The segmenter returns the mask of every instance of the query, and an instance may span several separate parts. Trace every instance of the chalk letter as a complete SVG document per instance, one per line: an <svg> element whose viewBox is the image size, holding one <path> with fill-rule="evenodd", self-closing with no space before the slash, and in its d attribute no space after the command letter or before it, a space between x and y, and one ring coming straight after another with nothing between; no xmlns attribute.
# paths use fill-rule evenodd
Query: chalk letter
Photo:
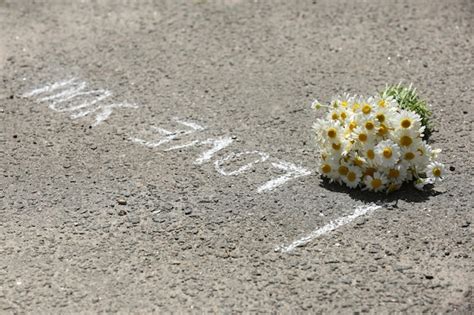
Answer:
<svg viewBox="0 0 474 315"><path fill-rule="evenodd" d="M173 140L180 136L188 135L200 131L205 130L205 127L195 123L191 122L182 121L175 118L174 120L178 123L185 126L191 128L187 130L176 130L172 132L162 128L153 126L149 127L154 131L164 137L157 138L157 140L147 141L143 139L131 137L132 138L128 138L134 142L139 143L148 147L153 148L160 146ZM166 149L165 151L169 151L186 147L193 145L198 143L198 141L194 141L190 144L180 145Z"/></svg>
<svg viewBox="0 0 474 315"><path fill-rule="evenodd" d="M221 137L223 138L213 139L208 139L200 142L200 144L211 144L212 148L207 151L203 152L195 161L194 164L195 164L199 165L204 163L211 159L214 154L221 150L230 145L233 141L230 137Z"/></svg>
<svg viewBox="0 0 474 315"><path fill-rule="evenodd" d="M221 175L228 176L237 175L246 171L252 168L255 164L266 161L269 157L269 155L265 153L257 151L251 151L249 152L231 153L225 157L221 159L215 161L215 168ZM226 161L242 156L243 155L259 155L260 157L254 161L244 165L237 169L232 171L227 171L222 168L222 164Z"/></svg>
<svg viewBox="0 0 474 315"><path fill-rule="evenodd" d="M292 179L294 179L302 176L306 176L311 174L311 172L305 168L299 167L291 163L283 161L279 161L271 164L274 167L286 171L286 173L277 178L273 179L258 187L257 192L260 193L267 191L270 191L279 186Z"/></svg>

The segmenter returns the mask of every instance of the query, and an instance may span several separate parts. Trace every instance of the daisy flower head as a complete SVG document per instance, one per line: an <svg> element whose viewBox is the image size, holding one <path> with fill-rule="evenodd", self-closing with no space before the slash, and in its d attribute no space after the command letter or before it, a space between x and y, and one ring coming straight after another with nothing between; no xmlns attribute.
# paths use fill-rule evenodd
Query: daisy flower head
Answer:
<svg viewBox="0 0 474 315"><path fill-rule="evenodd" d="M341 95L337 95L337 96L332 98L331 100L331 104L332 104L336 103L338 107L347 108L348 104L348 101L350 97L350 95L346 93L347 94Z"/></svg>
<svg viewBox="0 0 474 315"><path fill-rule="evenodd" d="M393 116L392 124L393 124L395 128L405 130L412 129L416 130L420 130L421 126L421 117L417 114L411 111L403 110L400 111L400 112Z"/></svg>
<svg viewBox="0 0 474 315"><path fill-rule="evenodd" d="M398 104L397 102L392 96L384 97L378 95L374 97L374 102L377 106L380 109L398 108Z"/></svg>
<svg viewBox="0 0 474 315"><path fill-rule="evenodd" d="M317 110L322 108L324 106L316 99L312 102L311 107L312 109L316 109Z"/></svg>
<svg viewBox="0 0 474 315"><path fill-rule="evenodd" d="M379 139L387 139L390 135L390 131L394 128L391 128L389 124L386 122L384 123L380 123L377 128L376 130L376 134Z"/></svg>
<svg viewBox="0 0 474 315"><path fill-rule="evenodd" d="M344 132L345 136L348 136L358 127L358 123L354 115L350 115L346 121L345 122L345 127L344 125L345 130Z"/></svg>
<svg viewBox="0 0 474 315"><path fill-rule="evenodd" d="M424 140L420 141L417 147L417 151L418 151L420 155L419 154L420 165L422 165L424 169L429 163L430 163L432 154L432 149Z"/></svg>
<svg viewBox="0 0 474 315"><path fill-rule="evenodd" d="M367 132L371 134L375 134L378 130L379 125L380 125L373 115L370 115L370 116L363 120L362 125L366 130Z"/></svg>
<svg viewBox="0 0 474 315"><path fill-rule="evenodd" d="M368 132L363 126L359 126L354 129L351 136L352 140L354 140L358 145L358 147L362 147L374 141L374 136L373 134Z"/></svg>
<svg viewBox="0 0 474 315"><path fill-rule="evenodd" d="M348 118L349 118L351 114L347 109L346 107L341 107L339 111L339 116L342 123L345 123Z"/></svg>
<svg viewBox="0 0 474 315"><path fill-rule="evenodd" d="M348 174L349 170L349 164L343 160L339 163L339 164L337 168L337 172L338 174L341 178L346 176Z"/></svg>
<svg viewBox="0 0 474 315"><path fill-rule="evenodd" d="M323 141L334 142L340 142L340 138L342 137L342 129L340 123L337 121L332 121L322 120L320 118L314 126L317 136L317 138L321 137Z"/></svg>
<svg viewBox="0 0 474 315"><path fill-rule="evenodd" d="M336 121L338 121L340 117L339 114L338 110L336 109L331 110L328 114L327 113L326 119Z"/></svg>
<svg viewBox="0 0 474 315"><path fill-rule="evenodd" d="M418 165L420 162L420 153L415 145L410 145L412 146L405 147L401 147L400 154L400 160L407 165L412 167Z"/></svg>
<svg viewBox="0 0 474 315"><path fill-rule="evenodd" d="M363 156L368 166L378 166L378 165L375 154L375 147L373 143L372 143L365 146L361 149L362 153Z"/></svg>
<svg viewBox="0 0 474 315"><path fill-rule="evenodd" d="M398 145L391 140L385 140L380 142L379 142L375 148L375 156L377 164L383 167L389 167L393 166L398 162L400 155L400 149Z"/></svg>
<svg viewBox="0 0 474 315"><path fill-rule="evenodd" d="M367 116L373 113L376 107L371 98L370 98L366 100L361 104L360 111L362 114Z"/></svg>
<svg viewBox="0 0 474 315"><path fill-rule="evenodd" d="M359 167L355 166L350 166L349 165L347 174L343 177L342 176L342 180L348 187L352 188L356 188L359 184L361 180L362 174L362 173Z"/></svg>
<svg viewBox="0 0 474 315"><path fill-rule="evenodd" d="M405 179L406 179L408 166L406 164L402 163L398 163L398 164L392 166L385 169L384 172L390 182L400 184L400 186Z"/></svg>
<svg viewBox="0 0 474 315"><path fill-rule="evenodd" d="M342 156L345 148L346 142L343 140L341 138L339 142L334 142L328 143L329 147L329 151L333 156L338 157Z"/></svg>
<svg viewBox="0 0 474 315"><path fill-rule="evenodd" d="M405 147L409 147L413 145L414 144L416 145L421 139L420 134L416 131L411 129L407 130L402 130L398 129L393 135L392 138L401 148Z"/></svg>
<svg viewBox="0 0 474 315"><path fill-rule="evenodd" d="M322 160L321 161L318 168L320 173L321 174L328 178L332 181L335 181L339 176L337 172L337 169L339 164L335 159L331 158L330 159Z"/></svg>
<svg viewBox="0 0 474 315"><path fill-rule="evenodd" d="M349 99L350 108L354 114L360 111L361 109L361 103L365 102L364 101L362 97L358 96L354 96Z"/></svg>
<svg viewBox="0 0 474 315"><path fill-rule="evenodd" d="M365 158L355 151L350 151L348 154L350 158L351 163L356 166L359 167L363 167L367 162Z"/></svg>
<svg viewBox="0 0 474 315"><path fill-rule="evenodd" d="M437 162L433 162L429 164L427 168L427 175L432 181L436 183L442 181L444 176L445 171L444 170L444 165L441 163Z"/></svg>
<svg viewBox="0 0 474 315"><path fill-rule="evenodd" d="M392 107L376 107L374 111L373 116L374 116L376 121L381 124L390 124L390 117L391 117L396 113L396 109Z"/></svg>
<svg viewBox="0 0 474 315"><path fill-rule="evenodd" d="M365 176L364 180L365 188L371 191L378 192L378 191L382 191L387 183L387 179L385 175L381 172L376 172L371 176L369 175Z"/></svg>

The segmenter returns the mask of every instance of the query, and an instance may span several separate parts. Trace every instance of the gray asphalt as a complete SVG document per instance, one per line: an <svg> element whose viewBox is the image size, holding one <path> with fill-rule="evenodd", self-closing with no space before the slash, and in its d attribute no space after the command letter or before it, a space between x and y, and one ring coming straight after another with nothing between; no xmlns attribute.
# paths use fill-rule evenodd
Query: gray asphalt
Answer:
<svg viewBox="0 0 474 315"><path fill-rule="evenodd" d="M474 4L470 1L238 1L83 1L66 4L59 1L0 1L0 290L0 313L238 313L471 313L473 274L473 141ZM422 193L409 186L391 195L362 193L326 183L317 175L311 125L319 115L309 107L315 97L326 102L335 94L346 92L369 95L400 81L413 84L432 105L436 127L431 139L432 145L443 150L440 159L448 168L446 181ZM285 250L300 239L300 246Z"/></svg>

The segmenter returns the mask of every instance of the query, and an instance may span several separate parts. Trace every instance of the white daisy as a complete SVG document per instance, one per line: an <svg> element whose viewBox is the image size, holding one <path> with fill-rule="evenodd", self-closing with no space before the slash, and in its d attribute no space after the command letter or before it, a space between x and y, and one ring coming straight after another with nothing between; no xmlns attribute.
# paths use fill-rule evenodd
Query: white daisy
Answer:
<svg viewBox="0 0 474 315"><path fill-rule="evenodd" d="M319 170L320 174L326 177L332 181L338 180L339 176L337 172L338 162L333 159L325 159L327 160L322 160L319 166Z"/></svg>
<svg viewBox="0 0 474 315"><path fill-rule="evenodd" d="M417 178L413 183L415 188L417 188L419 190L423 190L424 186L428 184L433 184L433 180L430 178Z"/></svg>
<svg viewBox="0 0 474 315"><path fill-rule="evenodd" d="M359 167L355 166L349 166L348 172L347 172L346 176L342 177L343 182L348 186L348 187L353 188L357 187L360 182L362 175L362 173Z"/></svg>
<svg viewBox="0 0 474 315"><path fill-rule="evenodd" d="M377 96L374 97L374 103L378 105L377 106L378 108L387 109L394 108L398 108L398 104L396 100L392 97L383 98L377 95Z"/></svg>
<svg viewBox="0 0 474 315"><path fill-rule="evenodd" d="M315 130L317 139L321 139L325 141L334 142L340 142L340 140L343 135L342 129L340 123L337 121L330 121L319 119L316 122L313 127Z"/></svg>
<svg viewBox="0 0 474 315"><path fill-rule="evenodd" d="M369 190L377 192L380 191L384 189L387 182L387 179L385 175L381 172L375 172L372 177L369 175L365 176L364 180L365 188Z"/></svg>
<svg viewBox="0 0 474 315"><path fill-rule="evenodd" d="M394 165L391 167L385 169L384 172L390 182L400 184L406 179L407 173L407 165L402 163L397 163L399 164Z"/></svg>
<svg viewBox="0 0 474 315"><path fill-rule="evenodd" d="M389 167L393 166L397 163L400 156L400 149L397 144L396 144L391 140L384 140L379 143L375 148L375 154L376 162L380 165L384 167Z"/></svg>
<svg viewBox="0 0 474 315"><path fill-rule="evenodd" d="M444 176L445 171L444 170L444 165L441 163L437 162L433 162L428 165L426 173L428 177L436 183L442 181Z"/></svg>
<svg viewBox="0 0 474 315"><path fill-rule="evenodd" d="M418 165L420 157L420 153L415 145L410 145L412 146L405 146L401 147L400 158L401 161L411 167L414 166Z"/></svg>
<svg viewBox="0 0 474 315"><path fill-rule="evenodd" d="M311 108L316 109L320 109L323 105L316 99L312 102L311 107Z"/></svg>
<svg viewBox="0 0 474 315"><path fill-rule="evenodd" d="M357 145L357 147L362 147L374 141L374 136L373 134L368 132L364 127L360 126L356 128L352 132L351 136L352 140L354 140Z"/></svg>
<svg viewBox="0 0 474 315"><path fill-rule="evenodd" d="M417 142L421 141L421 139L420 134L416 131L412 129L406 130L401 130L399 129L393 134L392 139L394 141L402 148L411 146Z"/></svg>
<svg viewBox="0 0 474 315"><path fill-rule="evenodd" d="M343 161L341 161L341 162L337 168L337 172L340 177L345 177L349 171L349 164Z"/></svg>
<svg viewBox="0 0 474 315"><path fill-rule="evenodd" d="M430 146L424 141L421 141L418 145L417 149L420 154L419 159L419 163L422 169L425 169L426 167L430 162L432 154L432 150Z"/></svg>
<svg viewBox="0 0 474 315"><path fill-rule="evenodd" d="M393 114L392 123L395 128L399 129L408 130L408 129L419 130L421 127L421 117L417 114L411 111L403 110L401 110L398 114L394 115Z"/></svg>
<svg viewBox="0 0 474 315"><path fill-rule="evenodd" d="M361 104L360 111L362 114L367 116L373 113L376 106L374 103L372 103L370 99L365 101Z"/></svg>
<svg viewBox="0 0 474 315"><path fill-rule="evenodd" d="M371 145L367 145L361 149L361 152L366 162L369 166L376 166L378 165L375 157L375 148L373 144L369 144Z"/></svg>

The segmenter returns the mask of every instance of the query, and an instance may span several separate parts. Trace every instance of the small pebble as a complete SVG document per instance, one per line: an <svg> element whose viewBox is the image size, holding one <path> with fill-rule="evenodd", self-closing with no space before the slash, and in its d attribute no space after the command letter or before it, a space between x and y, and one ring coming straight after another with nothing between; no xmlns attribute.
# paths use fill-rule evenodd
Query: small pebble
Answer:
<svg viewBox="0 0 474 315"><path fill-rule="evenodd" d="M124 210L120 210L118 213L119 216L123 216L126 215L127 212Z"/></svg>
<svg viewBox="0 0 474 315"><path fill-rule="evenodd" d="M188 208L185 208L184 211L185 216L186 215L190 215L192 213L192 209Z"/></svg>
<svg viewBox="0 0 474 315"><path fill-rule="evenodd" d="M450 166L449 169L451 171L455 171L455 167L454 166Z"/></svg>
<svg viewBox="0 0 474 315"><path fill-rule="evenodd" d="M127 203L128 202L124 199L122 198L118 198L120 199L117 199L117 203L120 205L126 205Z"/></svg>

